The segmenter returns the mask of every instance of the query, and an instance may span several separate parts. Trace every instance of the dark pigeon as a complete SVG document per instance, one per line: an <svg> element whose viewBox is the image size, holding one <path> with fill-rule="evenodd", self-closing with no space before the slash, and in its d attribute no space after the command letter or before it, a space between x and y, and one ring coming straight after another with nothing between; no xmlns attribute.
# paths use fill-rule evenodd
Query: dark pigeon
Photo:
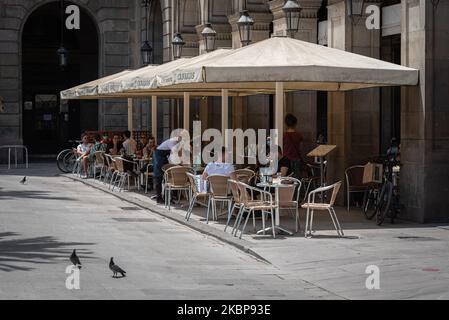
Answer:
<svg viewBox="0 0 449 320"><path fill-rule="evenodd" d="M76 250L74 249L70 257L70 261L76 266L80 269L81 269L81 263L77 255L76 254Z"/></svg>
<svg viewBox="0 0 449 320"><path fill-rule="evenodd" d="M26 177L24 177L20 182L21 184L25 184L26 180Z"/></svg>
<svg viewBox="0 0 449 320"><path fill-rule="evenodd" d="M113 277L116 278L118 273L120 273L122 277L125 277L126 272L113 262L113 257L111 257L109 265L110 270L113 271Z"/></svg>

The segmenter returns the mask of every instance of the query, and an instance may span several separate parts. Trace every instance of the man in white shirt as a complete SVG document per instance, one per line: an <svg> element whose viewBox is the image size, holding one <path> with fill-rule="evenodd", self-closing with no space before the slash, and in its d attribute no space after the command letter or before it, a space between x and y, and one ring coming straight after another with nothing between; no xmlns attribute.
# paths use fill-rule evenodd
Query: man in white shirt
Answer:
<svg viewBox="0 0 449 320"><path fill-rule="evenodd" d="M156 193L156 199L157 203L164 203L162 196L162 184L163 176L162 167L168 163L168 158L171 154L173 150L182 140L182 136L178 136L167 140L162 143L158 146L154 152L153 159L153 175Z"/></svg>
<svg viewBox="0 0 449 320"><path fill-rule="evenodd" d="M123 147L125 150L126 155L129 156L135 155L137 151L137 143L131 136L131 132L129 131L125 131L123 134L125 140L123 143Z"/></svg>

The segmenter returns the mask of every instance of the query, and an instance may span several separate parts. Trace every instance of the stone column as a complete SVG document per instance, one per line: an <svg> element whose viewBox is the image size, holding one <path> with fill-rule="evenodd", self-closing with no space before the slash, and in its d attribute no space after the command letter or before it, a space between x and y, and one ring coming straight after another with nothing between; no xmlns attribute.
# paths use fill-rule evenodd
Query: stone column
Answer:
<svg viewBox="0 0 449 320"><path fill-rule="evenodd" d="M438 7L434 9L431 1L419 0L402 0L402 51L401 64L421 70L420 83L417 87L402 87L401 105L401 160L402 164L400 189L401 201L406 206L404 216L413 220L421 222L447 222L449 218L447 207L448 202L449 180L449 110L447 88L449 81L449 43L448 39L449 17L449 2L440 0Z"/></svg>
<svg viewBox="0 0 449 320"><path fill-rule="evenodd" d="M328 107L328 143L337 145L337 150L330 155L328 163L328 182L344 181L344 172L347 167L357 164L365 164L368 157L379 154L379 129L380 89L364 89L344 93L338 92L329 92ZM352 20L347 16L345 1L337 0L330 0L328 8L328 46L379 59L380 49L380 30L368 30L365 25L365 17ZM339 203L343 204L344 189L339 195ZM365 2L365 7L372 4L379 4L378 1Z"/></svg>

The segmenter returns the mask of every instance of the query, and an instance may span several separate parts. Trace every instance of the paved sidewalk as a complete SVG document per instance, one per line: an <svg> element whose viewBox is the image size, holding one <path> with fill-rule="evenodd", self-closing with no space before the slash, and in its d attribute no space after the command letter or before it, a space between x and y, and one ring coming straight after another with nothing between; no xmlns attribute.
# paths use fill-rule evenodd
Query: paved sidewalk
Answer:
<svg viewBox="0 0 449 320"><path fill-rule="evenodd" d="M268 261L283 272L282 277L287 280L299 278L344 298L351 299L449 299L449 225L423 225L409 222L399 221L392 226L387 220L382 227L378 227L375 222L366 220L360 210L352 208L349 214L345 208L338 208L337 213L345 232L345 238L338 238L328 215L322 213L315 218L314 227L316 231L313 239L304 239L302 227L299 234L292 236L278 235L275 240L269 235L264 236L253 234L252 223L248 223L247 231L241 240L230 235L230 230L224 233L225 217L216 222L205 223L206 208L196 207L190 222L184 222L185 208L175 207L170 211L150 200L148 196L141 193L126 192L113 192L116 196L127 200L213 236ZM380 269L380 290L367 290L365 284L367 278L366 269L373 264ZM281 224L294 231L294 218L287 216L281 216ZM110 192L102 183L84 179L82 182ZM306 213L301 211L301 222L303 227ZM259 219L256 228L261 228Z"/></svg>
<svg viewBox="0 0 449 320"><path fill-rule="evenodd" d="M111 195L58 175L54 164L33 164L29 170L0 170L0 299L268 299L339 299L336 295L298 278L287 281L277 267L253 257L208 235L197 232L188 227L119 199ZM81 290L66 290L66 268L70 265L69 256L75 247L83 264L80 280ZM110 256L127 271L127 278L113 279L108 264ZM19 183L24 174L29 178L24 186Z"/></svg>
<svg viewBox="0 0 449 320"><path fill-rule="evenodd" d="M26 170L30 180L29 186L19 186L22 171L0 171L0 249L6 244L11 252L5 257L0 250L0 267L12 263L17 271L0 270L0 298L15 293L17 297L51 297L55 294L41 288L18 290L17 284L31 283L40 277L48 278L48 284L64 277L58 269L65 268L67 252L79 241L85 256L91 256L96 275L89 279L88 287L93 295L79 295L62 290L61 298L85 298L100 295L104 298L118 297L116 292L126 292L126 297L149 298L235 298L312 299L316 298L337 299L449 299L449 225L423 225L402 222L393 226L386 222L382 228L365 219L360 212L353 210L350 214L340 207L337 213L347 236L342 239L336 238L330 219L325 214L316 219L316 232L313 239L305 239L302 232L294 236L256 236L250 227L240 240L223 231L225 220L205 224L205 208L196 208L190 222L184 222L185 209L176 206L171 212L156 204L146 195L133 192L110 193L101 182L90 180L73 181L73 176L57 177L58 172L51 166L42 165ZM106 255L118 254L137 277L123 288L101 277ZM48 265L31 255L32 263L23 261L21 250L28 254L29 244L25 242L17 254L14 248L25 234L31 239L46 243L43 248L58 250ZM367 278L366 267L374 264L380 268L380 290L366 290L365 283ZM282 216L280 223L293 230L293 218ZM53 269L57 263L57 275L51 276L46 273ZM148 264L148 274L141 270ZM243 254L242 250L260 259ZM304 225L304 211L300 222ZM48 239L41 235L52 235ZM168 251L172 258L165 256ZM59 206L63 203L63 213ZM145 210L135 210L137 206Z"/></svg>

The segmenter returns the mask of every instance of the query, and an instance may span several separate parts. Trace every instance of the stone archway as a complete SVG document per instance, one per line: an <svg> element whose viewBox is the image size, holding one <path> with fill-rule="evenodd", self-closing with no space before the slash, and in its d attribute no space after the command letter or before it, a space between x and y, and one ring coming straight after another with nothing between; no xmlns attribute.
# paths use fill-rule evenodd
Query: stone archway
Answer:
<svg viewBox="0 0 449 320"><path fill-rule="evenodd" d="M29 14L23 25L21 37L22 57L21 63L22 73L22 116L23 140L33 154L56 154L69 139L78 139L81 131L98 129L98 101L72 101L65 105L60 103L59 92L66 88L98 78L99 62L99 33L96 23L89 13L83 7L79 6L80 10L81 28L77 30L69 30L64 27L64 45L69 52L69 65L62 71L58 64L58 58L56 52L61 42L61 28L60 3L56 1L50 1L36 8ZM65 0L64 6L75 4Z"/></svg>

